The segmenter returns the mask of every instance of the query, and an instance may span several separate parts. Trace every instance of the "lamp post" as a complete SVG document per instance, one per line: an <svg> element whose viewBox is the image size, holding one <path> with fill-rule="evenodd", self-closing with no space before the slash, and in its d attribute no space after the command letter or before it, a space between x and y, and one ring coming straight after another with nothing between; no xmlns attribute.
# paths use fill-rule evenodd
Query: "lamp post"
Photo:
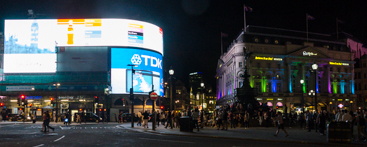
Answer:
<svg viewBox="0 0 367 147"><path fill-rule="evenodd" d="M55 97L56 105L56 112L55 116L56 116L55 122L57 122L58 112L58 89L60 85L60 83L55 83L57 84L53 84L53 86L56 86L56 99Z"/></svg>
<svg viewBox="0 0 367 147"><path fill-rule="evenodd" d="M301 103L302 113L304 113L304 99L303 90L303 86L304 80L302 79L300 80L301 88Z"/></svg>
<svg viewBox="0 0 367 147"><path fill-rule="evenodd" d="M315 94L316 92L315 97L315 110L317 113L317 72L318 66L316 63L312 65L312 68L314 72L315 78Z"/></svg>
<svg viewBox="0 0 367 147"><path fill-rule="evenodd" d="M202 103L202 111L204 111L203 104L204 95L203 94L204 83L203 82L199 85L201 86L201 89L202 101L201 105Z"/></svg>
<svg viewBox="0 0 367 147"><path fill-rule="evenodd" d="M131 109L131 126L133 129L134 125L134 99L133 84L133 74L135 74L135 69L134 71L133 67L137 67L137 65L133 64L129 64L126 66L131 66L132 73L131 76L131 84L130 93Z"/></svg>
<svg viewBox="0 0 367 147"><path fill-rule="evenodd" d="M310 96L311 96L311 99L314 95L315 97L315 92L313 90L309 90L311 91L307 94ZM315 109L316 111L316 107L315 105Z"/></svg>
<svg viewBox="0 0 367 147"><path fill-rule="evenodd" d="M169 77L170 81L170 111L172 111L172 77L174 73L174 71L171 66L171 69L169 71L170 79Z"/></svg>

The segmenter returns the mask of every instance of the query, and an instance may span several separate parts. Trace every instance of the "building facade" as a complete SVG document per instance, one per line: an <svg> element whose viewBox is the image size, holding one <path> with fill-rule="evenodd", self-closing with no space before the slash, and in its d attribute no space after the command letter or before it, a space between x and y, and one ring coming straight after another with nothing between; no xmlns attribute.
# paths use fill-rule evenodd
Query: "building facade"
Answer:
<svg viewBox="0 0 367 147"><path fill-rule="evenodd" d="M355 65L355 91L357 95L358 98L357 103L357 107L363 108L365 109L367 105L367 64L367 56L365 53L364 55L359 58L361 59L358 59L356 64Z"/></svg>
<svg viewBox="0 0 367 147"><path fill-rule="evenodd" d="M4 59L1 66L0 94L6 110L11 114L18 114L19 110L24 111L24 106L18 106L17 101L23 94L29 105L25 106L25 113L33 113L40 117L43 111L60 114L69 111L72 115L81 111L95 113L99 115L108 115L112 121L119 112L132 113L131 107L134 103L134 112L146 110L152 111L152 105L157 103L149 99L148 93L154 90L159 96L163 96L163 37L162 29L152 24L140 21L121 19L28 19L24 20L5 20L4 50L1 58ZM134 100L130 100L130 88L133 88ZM52 98L55 104L51 104Z"/></svg>
<svg viewBox="0 0 367 147"><path fill-rule="evenodd" d="M326 110L331 111L339 109L355 109L355 104L356 96L354 92L354 55L344 42L330 41L330 35L313 33L309 34L310 38L305 38L306 33L302 32L282 29L250 26L244 34L243 30L229 47L226 53L223 54L218 61L217 70L217 105L232 104L236 101L236 88L241 87L243 82L244 66L247 66L250 77L250 87L257 89L258 96L256 98L262 105L266 103L270 108L289 113L291 111L302 111L301 100L303 96L305 110L315 110L315 96L309 94L311 90L316 91L317 95L317 110ZM311 67L312 63L318 65L316 78L314 72ZM244 52L251 52L251 55L245 63ZM300 80L304 80L302 85Z"/></svg>

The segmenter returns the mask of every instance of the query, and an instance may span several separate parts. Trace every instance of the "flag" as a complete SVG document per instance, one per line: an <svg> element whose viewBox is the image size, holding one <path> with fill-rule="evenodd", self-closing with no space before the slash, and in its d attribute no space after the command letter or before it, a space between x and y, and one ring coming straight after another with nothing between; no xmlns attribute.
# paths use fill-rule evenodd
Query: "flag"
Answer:
<svg viewBox="0 0 367 147"><path fill-rule="evenodd" d="M253 9L251 7L245 6L244 7L245 11L250 11L251 13Z"/></svg>
<svg viewBox="0 0 367 147"><path fill-rule="evenodd" d="M316 19L312 16L306 13L307 20L313 20Z"/></svg>
<svg viewBox="0 0 367 147"><path fill-rule="evenodd" d="M228 37L228 34L221 32L221 37Z"/></svg>
<svg viewBox="0 0 367 147"><path fill-rule="evenodd" d="M341 19L336 18L337 22L340 23L344 24L344 21L340 20Z"/></svg>

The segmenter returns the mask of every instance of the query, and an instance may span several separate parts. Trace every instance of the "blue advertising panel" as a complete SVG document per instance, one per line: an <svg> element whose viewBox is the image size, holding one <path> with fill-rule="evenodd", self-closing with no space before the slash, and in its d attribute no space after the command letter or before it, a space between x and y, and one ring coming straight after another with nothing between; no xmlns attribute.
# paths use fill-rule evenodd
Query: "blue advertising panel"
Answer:
<svg viewBox="0 0 367 147"><path fill-rule="evenodd" d="M111 80L112 94L120 94L129 93L129 90L132 86L133 83L134 93L138 93L147 94L154 88L155 92L159 95L163 96L163 84L162 55L158 53L151 51L139 49L129 48L111 48ZM134 67L135 73L132 78L131 67L127 64L133 64L138 67Z"/></svg>

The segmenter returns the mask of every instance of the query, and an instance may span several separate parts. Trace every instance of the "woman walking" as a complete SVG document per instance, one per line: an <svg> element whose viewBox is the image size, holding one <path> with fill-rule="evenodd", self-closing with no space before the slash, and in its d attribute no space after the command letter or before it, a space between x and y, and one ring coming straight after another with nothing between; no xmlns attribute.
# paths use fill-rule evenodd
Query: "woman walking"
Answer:
<svg viewBox="0 0 367 147"><path fill-rule="evenodd" d="M274 118L275 122L277 122L278 126L278 128L274 136L277 136L279 132L279 129L281 129L285 132L286 136L284 137L288 137L289 136L285 129L284 130L283 118L281 112L278 112L277 116L275 117Z"/></svg>

